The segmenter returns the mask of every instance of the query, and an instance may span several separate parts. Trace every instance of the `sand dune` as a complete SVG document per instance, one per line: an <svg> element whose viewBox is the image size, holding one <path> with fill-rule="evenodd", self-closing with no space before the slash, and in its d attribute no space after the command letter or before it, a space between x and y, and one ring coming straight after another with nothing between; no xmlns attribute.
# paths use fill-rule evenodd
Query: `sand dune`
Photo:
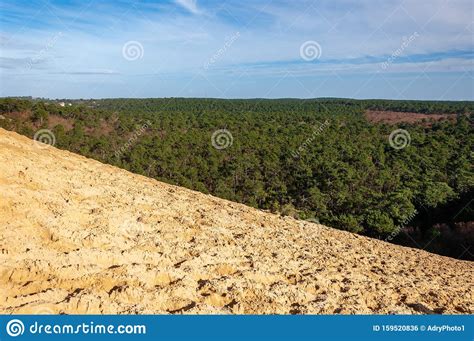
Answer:
<svg viewBox="0 0 474 341"><path fill-rule="evenodd" d="M408 313L474 313L473 294L474 263L456 260L413 249L401 247L315 224L282 217L182 188L169 185L51 147L43 148L28 138L0 129L0 313L132 314L203 313L220 314L237 313L241 314L296 313L306 314L361 313L367 314Z"/></svg>

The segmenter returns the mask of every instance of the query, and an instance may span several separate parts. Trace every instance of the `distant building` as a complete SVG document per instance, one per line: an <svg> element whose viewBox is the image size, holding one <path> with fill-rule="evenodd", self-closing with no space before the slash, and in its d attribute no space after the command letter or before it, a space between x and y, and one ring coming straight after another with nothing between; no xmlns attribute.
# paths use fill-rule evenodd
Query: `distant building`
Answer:
<svg viewBox="0 0 474 341"><path fill-rule="evenodd" d="M59 106L64 107L65 105L65 103L63 102L59 102Z"/></svg>

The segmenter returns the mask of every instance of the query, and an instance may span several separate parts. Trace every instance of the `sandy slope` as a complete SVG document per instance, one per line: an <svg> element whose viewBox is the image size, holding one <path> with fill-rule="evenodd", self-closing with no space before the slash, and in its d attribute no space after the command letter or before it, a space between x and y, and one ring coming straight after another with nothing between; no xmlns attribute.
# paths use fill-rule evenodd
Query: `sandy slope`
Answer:
<svg viewBox="0 0 474 341"><path fill-rule="evenodd" d="M474 313L473 290L474 263L447 258L412 249L400 247L307 222L300 222L259 211L245 206L145 178L68 152L50 148L43 149L25 137L0 129L0 313L185 313L306 313Z"/></svg>

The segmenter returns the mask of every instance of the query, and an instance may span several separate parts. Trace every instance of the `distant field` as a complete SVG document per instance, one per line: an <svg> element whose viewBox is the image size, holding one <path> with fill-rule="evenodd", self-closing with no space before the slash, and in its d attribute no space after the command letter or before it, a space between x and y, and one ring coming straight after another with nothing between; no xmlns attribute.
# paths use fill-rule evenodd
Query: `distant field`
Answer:
<svg viewBox="0 0 474 341"><path fill-rule="evenodd" d="M383 111L380 110L368 110L365 112L365 116L369 122L376 123L398 124L399 123L421 123L426 126L430 126L435 122L444 120L455 121L457 116L456 114L427 114L412 112Z"/></svg>

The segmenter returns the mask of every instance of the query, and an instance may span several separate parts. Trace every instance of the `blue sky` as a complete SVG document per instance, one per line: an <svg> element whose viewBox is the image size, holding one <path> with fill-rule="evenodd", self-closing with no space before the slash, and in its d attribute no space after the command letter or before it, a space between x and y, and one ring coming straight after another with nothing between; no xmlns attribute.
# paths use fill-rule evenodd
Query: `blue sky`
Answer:
<svg viewBox="0 0 474 341"><path fill-rule="evenodd" d="M0 96L30 96L54 98L171 97L269 98L296 97L300 98L329 97L458 100L474 100L474 43L473 2L469 0L331 0L313 1L301 0L227 1L181 0L159 1L41 1L3 1L0 5Z"/></svg>

